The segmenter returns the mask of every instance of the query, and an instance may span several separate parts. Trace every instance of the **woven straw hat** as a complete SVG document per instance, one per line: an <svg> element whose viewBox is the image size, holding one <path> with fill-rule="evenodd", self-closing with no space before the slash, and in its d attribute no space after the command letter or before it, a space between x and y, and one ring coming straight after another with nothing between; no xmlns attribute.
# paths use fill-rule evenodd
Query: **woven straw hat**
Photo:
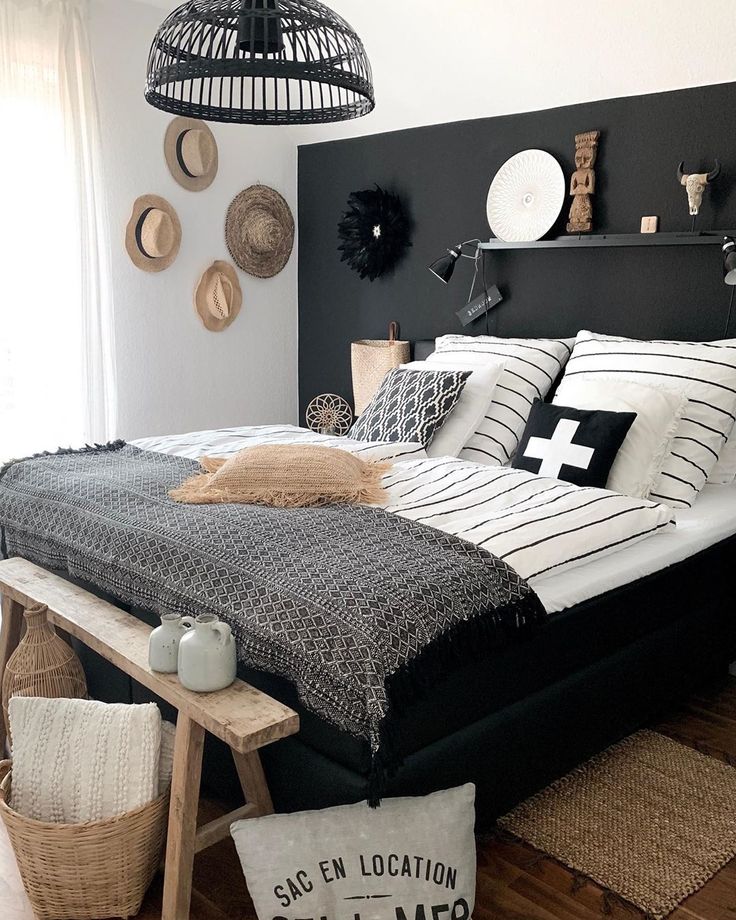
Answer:
<svg viewBox="0 0 736 920"><path fill-rule="evenodd" d="M241 308L242 302L242 291L234 267L225 261L215 261L202 275L196 287L194 299L196 309L205 327L210 331L217 332L224 330L235 320Z"/></svg>
<svg viewBox="0 0 736 920"><path fill-rule="evenodd" d="M241 269L259 278L270 278L279 273L289 260L294 243L294 219L288 204L278 192L267 186L255 185L239 193L232 202L227 212L225 232L227 245L232 258Z"/></svg>
<svg viewBox="0 0 736 920"><path fill-rule="evenodd" d="M164 199L155 195L144 195L135 200L131 217L127 225L125 245L130 258L137 267L147 272L159 272L169 267L177 257L181 241L181 226L176 210Z"/></svg>
<svg viewBox="0 0 736 920"><path fill-rule="evenodd" d="M164 154L172 176L180 185L189 190L202 191L211 185L218 171L218 148L212 132L206 123L191 118L177 117L169 125L166 131L164 143Z"/></svg>

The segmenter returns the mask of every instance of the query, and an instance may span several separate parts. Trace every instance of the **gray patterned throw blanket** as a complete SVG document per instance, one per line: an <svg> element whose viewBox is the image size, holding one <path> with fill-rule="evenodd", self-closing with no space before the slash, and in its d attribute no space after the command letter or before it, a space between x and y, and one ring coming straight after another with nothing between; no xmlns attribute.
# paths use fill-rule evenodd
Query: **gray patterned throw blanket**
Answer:
<svg viewBox="0 0 736 920"><path fill-rule="evenodd" d="M370 741L373 756L372 801L379 796L386 769L393 767L392 719L425 688L472 655L480 655L546 617L536 594L507 564L473 544L374 507L342 505L300 509L284 509L247 505L181 505L170 499L167 492L199 469L197 462L117 444L105 448L44 456L10 464L0 475L0 518L6 555L17 555L85 580L120 599L157 613L216 614L232 627L241 661L292 681L306 707L347 732Z"/></svg>

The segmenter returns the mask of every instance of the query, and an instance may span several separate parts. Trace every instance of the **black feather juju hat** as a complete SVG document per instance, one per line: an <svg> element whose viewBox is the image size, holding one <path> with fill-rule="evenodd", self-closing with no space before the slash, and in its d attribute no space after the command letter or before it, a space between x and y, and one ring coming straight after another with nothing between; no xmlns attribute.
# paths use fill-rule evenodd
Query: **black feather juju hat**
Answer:
<svg viewBox="0 0 736 920"><path fill-rule="evenodd" d="M338 248L342 253L341 260L345 262L364 279L368 278L373 281L393 268L411 245L410 238L411 225L398 196L391 194L377 187L352 193L348 199L348 209L338 225L338 234L341 242Z"/></svg>

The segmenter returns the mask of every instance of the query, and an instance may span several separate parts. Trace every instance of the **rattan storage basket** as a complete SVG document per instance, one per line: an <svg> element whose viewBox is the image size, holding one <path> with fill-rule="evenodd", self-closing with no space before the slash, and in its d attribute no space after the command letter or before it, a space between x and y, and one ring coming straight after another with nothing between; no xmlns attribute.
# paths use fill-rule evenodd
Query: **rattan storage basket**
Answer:
<svg viewBox="0 0 736 920"><path fill-rule="evenodd" d="M8 660L2 681L2 699L3 717L8 737L10 733L8 714L8 702L13 695L32 696L51 698L87 698L87 689L84 671L78 657L67 643L57 635L53 627L47 620L48 606L38 604L30 607L24 613L26 632L18 646Z"/></svg>
<svg viewBox="0 0 736 920"><path fill-rule="evenodd" d="M168 791L153 801L135 810L104 820L76 825L59 824L35 821L18 814L9 805L11 794L11 761L1 761L0 766L0 812L11 842L26 891L38 920L100 920L104 918L128 918L138 914L144 896L157 870L162 853L167 820L169 795Z"/></svg>
<svg viewBox="0 0 736 920"><path fill-rule="evenodd" d="M361 340L351 343L351 361L355 416L360 416L377 391L387 373L400 365L410 361L410 343L406 341L398 341L399 327L395 321L389 324L389 340Z"/></svg>

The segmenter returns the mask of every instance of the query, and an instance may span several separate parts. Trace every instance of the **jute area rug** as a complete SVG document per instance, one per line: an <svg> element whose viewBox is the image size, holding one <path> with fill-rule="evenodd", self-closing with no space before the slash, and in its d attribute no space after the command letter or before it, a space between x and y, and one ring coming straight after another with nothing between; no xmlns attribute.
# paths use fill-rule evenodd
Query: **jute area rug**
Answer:
<svg viewBox="0 0 736 920"><path fill-rule="evenodd" d="M501 827L552 857L597 882L658 920L665 917L736 855L736 769L651 731L641 731L607 750L518 806L498 822Z"/></svg>

